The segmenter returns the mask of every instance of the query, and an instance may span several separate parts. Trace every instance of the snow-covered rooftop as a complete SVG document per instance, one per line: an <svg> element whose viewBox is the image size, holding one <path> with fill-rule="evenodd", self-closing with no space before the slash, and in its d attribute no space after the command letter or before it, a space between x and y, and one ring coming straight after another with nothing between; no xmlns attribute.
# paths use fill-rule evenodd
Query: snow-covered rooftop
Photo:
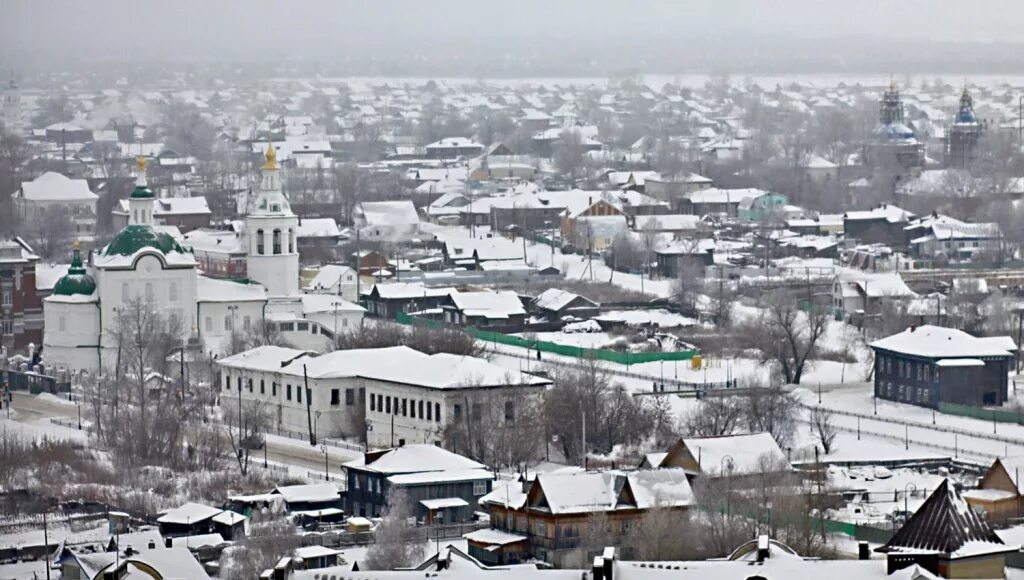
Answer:
<svg viewBox="0 0 1024 580"><path fill-rule="evenodd" d="M869 345L874 349L895 352L908 355L943 359L954 358L1009 357L1010 353L1003 347L990 341L979 339L959 329L926 325L916 327L911 327L901 332L873 342Z"/></svg>

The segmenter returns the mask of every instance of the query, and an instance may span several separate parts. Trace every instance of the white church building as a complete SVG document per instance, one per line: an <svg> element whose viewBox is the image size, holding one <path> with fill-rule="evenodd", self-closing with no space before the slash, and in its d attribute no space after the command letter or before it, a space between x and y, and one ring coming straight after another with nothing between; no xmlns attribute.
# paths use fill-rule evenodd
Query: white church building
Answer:
<svg viewBox="0 0 1024 580"><path fill-rule="evenodd" d="M299 256L296 243L298 222L282 189L274 148L268 145L260 188L254 193L245 222L249 279L246 283L204 277L191 250L174 239L173 229L153 224L153 193L147 185L144 159L139 158L137 184L129 199L129 223L105 246L92 251L84 263L77 246L68 273L56 282L52 295L44 300L43 362L50 371L96 372L116 365L117 341L114 331L119 312L140 300L163 316L176 318L182 331L182 344L198 344L206 356L217 357L225 354L234 332L254 332L266 323L281 333L282 338L295 348L320 352L330 349L335 333L359 325L364 309L339 297L305 296L299 290Z"/></svg>

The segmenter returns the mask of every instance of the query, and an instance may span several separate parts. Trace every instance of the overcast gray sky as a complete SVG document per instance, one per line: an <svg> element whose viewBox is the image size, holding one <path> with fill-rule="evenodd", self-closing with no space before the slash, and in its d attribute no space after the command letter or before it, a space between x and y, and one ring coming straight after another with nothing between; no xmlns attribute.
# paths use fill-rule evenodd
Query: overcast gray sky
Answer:
<svg viewBox="0 0 1024 580"><path fill-rule="evenodd" d="M667 50L682 53L679 58L689 63L694 52L713 60L719 54L737 50L764 55L784 45L799 56L824 38L850 38L880 42L1018 42L1024 39L1024 0L635 0L629 1L585 0L378 0L374 1L314 0L167 0L152 2L141 0L1 0L4 18L0 28L0 49L5 66L17 65L17 61L52 62L66 59L91 61L166 60L189 61L318 59L324 61L367 58L417 59L440 55L500 59L526 57L538 60L592 54L615 64L652 61L644 56L652 54L664 69ZM858 58L856 42L850 41L849 58ZM846 51L833 55L839 60L847 58Z"/></svg>

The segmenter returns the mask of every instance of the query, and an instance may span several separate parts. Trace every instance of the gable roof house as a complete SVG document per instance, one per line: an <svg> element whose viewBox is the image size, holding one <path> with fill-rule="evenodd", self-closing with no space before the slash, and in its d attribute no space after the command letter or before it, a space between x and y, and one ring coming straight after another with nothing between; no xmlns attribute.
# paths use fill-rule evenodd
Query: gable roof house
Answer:
<svg viewBox="0 0 1024 580"><path fill-rule="evenodd" d="M898 247L904 245L904 235L903 230L915 216L912 213L890 204L883 204L870 210L858 211L849 211L843 214L844 222L844 230L847 240L855 240L860 243L880 243Z"/></svg>
<svg viewBox="0 0 1024 580"><path fill-rule="evenodd" d="M599 313L600 309L600 304L574 293L556 288L549 288L537 296L530 304L532 310L549 320L556 321L566 318L580 319L589 318Z"/></svg>
<svg viewBox="0 0 1024 580"><path fill-rule="evenodd" d="M885 301L912 298L918 296L905 283L898 272L875 273L859 272L842 272L833 279L832 296L833 306L837 315L847 317L880 312Z"/></svg>
<svg viewBox="0 0 1024 580"><path fill-rule="evenodd" d="M682 438L677 441L663 454L652 454L645 458L645 464L657 469L676 468L684 470L691 478L702 477L718 478L723 477L743 477L768 472L788 472L791 468L786 456L773 437L767 432L730 435L716 437Z"/></svg>
<svg viewBox="0 0 1024 580"><path fill-rule="evenodd" d="M515 563L531 557L547 562L557 567L584 567L587 563L587 555L580 534L586 532L587 519L600 512L608 517L612 535L621 535L632 525L636 525L647 511L657 508L685 511L694 503L693 493L686 473L680 469L625 472L617 471L538 474L532 481L501 482L495 490L480 499L480 505L489 511L492 529L468 534L470 554L486 562L497 564Z"/></svg>
<svg viewBox="0 0 1024 580"><path fill-rule="evenodd" d="M997 457L979 481L976 489L966 490L962 495L972 509L982 514L990 522L1008 522L1012 518L1018 518L1024 512L1022 502L1024 498L1024 487L1021 483L1021 476L1024 471L1024 457L1015 456L1011 457Z"/></svg>
<svg viewBox="0 0 1024 580"><path fill-rule="evenodd" d="M481 328L491 328L500 327L503 332L513 332L523 329L526 313L521 300L515 292L504 291L481 290L470 292L453 291L440 305L444 313L444 320L451 324Z"/></svg>

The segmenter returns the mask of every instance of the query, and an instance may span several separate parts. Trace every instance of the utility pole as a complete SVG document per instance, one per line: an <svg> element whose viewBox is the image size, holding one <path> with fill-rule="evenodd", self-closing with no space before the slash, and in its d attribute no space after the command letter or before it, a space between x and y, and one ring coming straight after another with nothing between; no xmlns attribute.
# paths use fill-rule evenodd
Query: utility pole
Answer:
<svg viewBox="0 0 1024 580"><path fill-rule="evenodd" d="M585 410L581 412L582 418L582 448L581 452L583 465L586 469L586 453L587 455L586 446L586 416Z"/></svg>
<svg viewBox="0 0 1024 580"><path fill-rule="evenodd" d="M44 537L44 549L48 556L45 559L45 566L46 576L47 580L50 580L51 575L50 572L49 543L48 545L48 529L46 513L44 510L43 515Z"/></svg>
<svg viewBox="0 0 1024 580"><path fill-rule="evenodd" d="M308 386L308 377L306 364L303 364L303 370L304 386L306 398L306 403L307 419L310 441L310 446L316 446L316 438L313 429L312 424L311 401L310 401L312 394Z"/></svg>

